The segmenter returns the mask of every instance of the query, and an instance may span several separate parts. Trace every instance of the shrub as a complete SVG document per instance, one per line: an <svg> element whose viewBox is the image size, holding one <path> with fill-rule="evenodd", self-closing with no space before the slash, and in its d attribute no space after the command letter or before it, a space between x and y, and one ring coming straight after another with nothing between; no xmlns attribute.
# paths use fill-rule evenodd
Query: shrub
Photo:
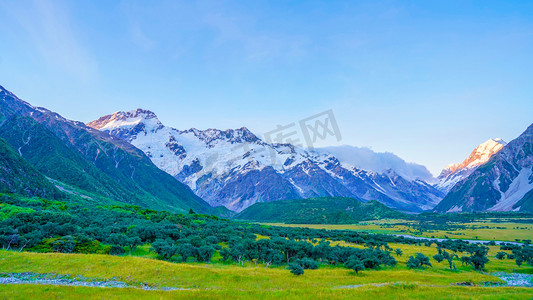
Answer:
<svg viewBox="0 0 533 300"><path fill-rule="evenodd" d="M298 264L304 269L318 269L319 265L318 262L308 258L302 258L304 259L299 259L295 262Z"/></svg>
<svg viewBox="0 0 533 300"><path fill-rule="evenodd" d="M304 269L299 264L295 263L291 263L290 265L289 263L289 268L291 273L298 276L304 274Z"/></svg>
<svg viewBox="0 0 533 300"><path fill-rule="evenodd" d="M402 256L403 252L400 248L398 248L395 250L395 254L398 256Z"/></svg>
<svg viewBox="0 0 533 300"><path fill-rule="evenodd" d="M123 255L125 252L124 247L116 245L112 245L110 250L109 253L109 254L114 255Z"/></svg>

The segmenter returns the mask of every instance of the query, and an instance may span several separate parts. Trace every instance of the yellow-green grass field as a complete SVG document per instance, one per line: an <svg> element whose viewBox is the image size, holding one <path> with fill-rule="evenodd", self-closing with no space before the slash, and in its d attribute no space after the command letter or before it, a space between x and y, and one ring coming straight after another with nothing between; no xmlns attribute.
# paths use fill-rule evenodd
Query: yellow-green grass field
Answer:
<svg viewBox="0 0 533 300"><path fill-rule="evenodd" d="M121 256L0 251L0 273L50 273L75 276L79 275L98 280L118 280L137 287L143 283L153 287L178 287L186 290L168 291L145 291L140 289L106 288L37 285L24 284L14 285L0 285L0 298L28 299L87 298L109 299L118 298L160 299L175 298L230 298L234 299L253 298L292 298L311 299L346 298L425 299L531 299L533 295L533 288L489 287L484 284L488 282L496 283L502 281L490 274L475 272L457 262L458 271L449 271L446 262L438 263L431 258L432 268L421 270L408 270L405 265L409 256L417 252L432 256L438 251L433 247L397 244L391 244L391 248L401 248L405 254L397 258L398 265L392 268L388 267L381 270L362 271L357 275L352 271L342 267L322 266L317 270L306 270L304 275L298 276L293 275L284 267L267 268L249 262L243 266L217 262L208 264L202 263L172 263L145 257L131 256ZM497 260L493 257L499 248L492 246L489 255L488 272L499 271L533 273L533 267L527 266L517 267L512 260ZM457 286L464 282L472 283L477 286ZM142 255L146 249L142 247L136 255ZM344 247L353 245L340 242Z"/></svg>
<svg viewBox="0 0 533 300"><path fill-rule="evenodd" d="M337 225L323 224L294 224L272 223L265 223L265 225L292 227L306 227L316 229L343 230L354 230L363 232L385 234L407 234L415 236L434 238L446 238L476 240L515 241L516 239L523 240L528 239L533 240L533 224L529 224L512 222L505 222L501 223L488 220L469 223L460 223L468 228L463 229L449 230L435 230L425 231L421 234L409 224L413 224L419 221L412 221L389 219L372 221L366 221L356 224Z"/></svg>

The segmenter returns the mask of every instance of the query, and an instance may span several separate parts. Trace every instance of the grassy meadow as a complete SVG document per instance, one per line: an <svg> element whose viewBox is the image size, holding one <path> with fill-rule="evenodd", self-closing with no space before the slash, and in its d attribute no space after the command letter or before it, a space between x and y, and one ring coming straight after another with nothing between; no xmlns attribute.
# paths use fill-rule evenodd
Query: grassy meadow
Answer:
<svg viewBox="0 0 533 300"><path fill-rule="evenodd" d="M533 239L533 223L529 223L513 222L513 220L495 222L494 220L480 220L470 223L461 223L460 226L466 228L456 228L445 230L425 230L421 232L414 227L419 221L400 220L392 219L382 219L384 220L363 221L357 224L295 224L273 223L263 223L274 226L297 227L306 227L316 229L341 230L353 230L363 232L382 234L406 234L423 237L434 238L449 238L454 239L477 240L512 241L518 240Z"/></svg>
<svg viewBox="0 0 533 300"><path fill-rule="evenodd" d="M533 267L526 265L519 267L510 259L498 260L493 256L500 250L497 246L490 246L489 257L490 261L486 266L487 273L476 272L456 261L457 271L450 271L446 261L439 263L431 258L432 267L421 270L411 270L406 267L408 257L418 252L431 256L437 253L436 247L398 244L389 244L392 249L401 248L404 254L394 257L399 261L396 267L385 267L380 270L365 270L358 274L345 268L322 265L318 270L306 270L304 275L294 276L284 267L269 267L249 262L242 265L221 262L219 256L214 256L211 263L174 263L154 259L155 253L151 252L148 245L140 247L131 255L121 256L90 254L33 253L29 252L0 251L0 272L5 273L50 273L62 275L81 276L96 280L118 280L133 286L146 285L157 288L171 287L183 289L172 291L146 291L139 288L103 288L22 284L12 285L0 285L1 298L24 299L35 297L47 299L68 298L103 298L107 299L136 297L141 299L194 298L299 298L303 299L354 298L370 298L397 299L401 298L418 299L428 298L455 299L532 299L533 288L493 287L502 281L490 273L495 271L533 273ZM335 242L343 246L356 246L343 242Z"/></svg>

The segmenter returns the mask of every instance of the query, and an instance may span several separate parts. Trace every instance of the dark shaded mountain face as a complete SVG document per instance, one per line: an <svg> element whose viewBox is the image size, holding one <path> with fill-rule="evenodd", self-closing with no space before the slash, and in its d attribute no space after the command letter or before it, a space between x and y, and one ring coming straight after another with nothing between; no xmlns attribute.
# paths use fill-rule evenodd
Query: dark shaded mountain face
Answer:
<svg viewBox="0 0 533 300"><path fill-rule="evenodd" d="M297 199L334 196L355 197L364 201L377 200L391 207L416 212L432 209L444 196L442 192L420 180L408 180L389 170L381 173L361 170L349 165L343 165L332 155L308 151L288 144L268 144L256 136L246 128L223 130L212 129L202 130L195 129L179 130L165 126L159 121L153 112L141 109L129 112L119 112L100 118L86 125L125 140L140 149L160 168L187 185L198 195L213 205L222 205L234 211L240 211L257 202L269 202L284 199Z"/></svg>
<svg viewBox="0 0 533 300"><path fill-rule="evenodd" d="M497 153L492 156L486 164L480 166L466 178L456 184L441 202L436 206L435 211L440 212L483 211L533 211L533 123L527 130L514 140L510 142Z"/></svg>
<svg viewBox="0 0 533 300"><path fill-rule="evenodd" d="M8 144L4 139L0 138L0 193L6 193L19 194L32 197L34 196L52 199L59 199L63 198L63 194L46 178L39 172L28 162L17 153L17 151Z"/></svg>
<svg viewBox="0 0 533 300"><path fill-rule="evenodd" d="M189 188L155 166L143 152L123 140L86 126L82 123L68 120L58 114L45 109L31 106L0 86L0 135L43 175L81 189L95 193L119 201L156 209L163 209L177 211L187 210L191 208L198 212L210 212L214 209L192 192Z"/></svg>
<svg viewBox="0 0 533 300"><path fill-rule="evenodd" d="M406 216L376 201L363 202L357 199L342 197L323 197L318 198L287 200L282 200L265 203L256 203L235 216L235 218L245 220L260 222L268 222L302 224L352 224L360 221L387 218L400 218Z"/></svg>

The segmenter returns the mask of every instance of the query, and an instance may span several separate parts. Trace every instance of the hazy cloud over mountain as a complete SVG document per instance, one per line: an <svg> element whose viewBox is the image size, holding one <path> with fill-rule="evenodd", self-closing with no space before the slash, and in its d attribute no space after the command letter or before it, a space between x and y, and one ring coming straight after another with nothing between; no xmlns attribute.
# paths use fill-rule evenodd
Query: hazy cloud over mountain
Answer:
<svg viewBox="0 0 533 300"><path fill-rule="evenodd" d="M356 167L365 170L381 173L387 170L391 169L403 177L414 180L415 179L420 179L433 184L436 180L425 166L414 163L407 162L393 153L387 152L375 152L367 147L358 147L345 145L343 146L336 146L320 148L317 151L331 154L338 158L341 163Z"/></svg>

